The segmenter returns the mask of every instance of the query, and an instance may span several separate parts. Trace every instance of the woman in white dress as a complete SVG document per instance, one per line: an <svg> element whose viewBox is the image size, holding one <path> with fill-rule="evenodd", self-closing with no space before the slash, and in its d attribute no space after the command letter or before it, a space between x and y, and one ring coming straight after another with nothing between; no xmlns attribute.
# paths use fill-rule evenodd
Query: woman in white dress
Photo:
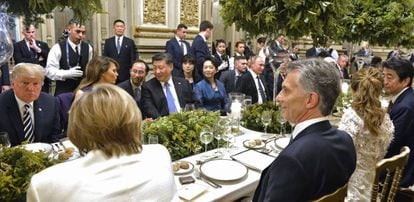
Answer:
<svg viewBox="0 0 414 202"><path fill-rule="evenodd" d="M88 91L79 96L72 105L69 116L68 137L81 153L86 153L84 157L52 166L33 176L27 193L27 201L57 201L61 202L84 201L179 201L172 171L170 155L165 147L159 144L141 145L141 113L134 100L126 91L112 84L96 84Z"/></svg>
<svg viewBox="0 0 414 202"><path fill-rule="evenodd" d="M357 154L357 167L350 179L348 185L348 195L346 201L370 201L371 194L375 171L376 163L381 160L384 156L393 136L394 130L393 124L385 110L381 108L381 104L379 99L383 85L383 77L381 72L374 68L364 68L352 75L351 87L353 95L352 107L345 110L338 128L344 130L352 136Z"/></svg>

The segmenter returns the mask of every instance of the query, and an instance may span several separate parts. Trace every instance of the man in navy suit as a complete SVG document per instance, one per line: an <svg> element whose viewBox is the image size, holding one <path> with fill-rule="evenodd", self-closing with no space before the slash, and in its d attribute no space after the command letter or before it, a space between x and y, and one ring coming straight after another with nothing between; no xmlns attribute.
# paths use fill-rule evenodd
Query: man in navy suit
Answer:
<svg viewBox="0 0 414 202"><path fill-rule="evenodd" d="M24 39L14 44L14 52L13 56L15 64L22 63L28 63L39 64L43 67L46 67L46 63L49 51L50 50L47 43L37 40L36 39L36 29L34 25L29 25L24 27L24 29L22 32ZM45 78L44 84L41 91L48 93L49 91L49 87L50 79Z"/></svg>
<svg viewBox="0 0 414 202"><path fill-rule="evenodd" d="M237 81L235 89L235 92L239 92L243 93L252 97L252 103L263 103L267 101L273 100L271 90L269 90L265 80L262 74L264 69L264 59L259 56L253 56L250 60L251 64L250 69L247 70Z"/></svg>
<svg viewBox="0 0 414 202"><path fill-rule="evenodd" d="M57 142L61 131L57 101L54 97L41 91L43 83L44 77L43 69L40 65L28 63L20 63L14 67L12 75L12 89L0 95L0 114L2 114L2 118L0 120L0 131L8 132L11 144L13 146L20 145L23 141L34 142L43 142L50 143Z"/></svg>
<svg viewBox="0 0 414 202"><path fill-rule="evenodd" d="M384 71L383 69L384 77L384 90L392 96L388 112L395 128L394 138L390 145L389 145L387 153L385 157L388 158L400 153L401 148L404 146L408 146L412 152L414 149L414 137L413 133L414 129L414 92L412 88L412 83L414 72L412 65L408 60L397 57L392 57L383 63ZM401 179L400 186L407 187L414 185L414 155L410 155L409 159L406 165L403 175Z"/></svg>
<svg viewBox="0 0 414 202"><path fill-rule="evenodd" d="M195 59L196 59L196 63L195 67L196 73L198 73L199 78L204 78L202 71L203 67L203 64L206 59L211 57L208 46L207 41L211 35L212 31L214 27L212 23L208 21L202 21L200 24L199 28L200 32L195 38L192 43L191 48L191 52Z"/></svg>
<svg viewBox="0 0 414 202"><path fill-rule="evenodd" d="M236 87L237 80L246 72L248 63L247 62L246 58L243 56L236 56L234 57L235 63L235 69L233 70L229 70L225 71L221 74L219 79L225 86L226 91L227 93L234 92L234 91Z"/></svg>
<svg viewBox="0 0 414 202"><path fill-rule="evenodd" d="M118 71L117 83L124 81L129 79L129 75L130 69L134 61L138 58L135 43L133 40L125 36L124 37L125 25L124 21L118 19L114 21L113 26L115 36L107 39L105 41L104 49L102 55L112 58L117 61L120 67Z"/></svg>
<svg viewBox="0 0 414 202"><path fill-rule="evenodd" d="M141 89L143 82L144 82L148 72L149 72L149 67L143 60L137 59L133 64L130 71L130 79L122 82L118 84L117 85L128 92L135 100L138 104L140 103L141 95Z"/></svg>
<svg viewBox="0 0 414 202"><path fill-rule="evenodd" d="M172 113L181 111L187 103L194 103L194 97L191 85L189 83L186 79L172 76L173 64L171 55L167 53L158 53L152 57L153 70L155 77L142 85L141 109L147 118L155 119L162 116L166 116Z"/></svg>
<svg viewBox="0 0 414 202"><path fill-rule="evenodd" d="M175 32L175 37L167 41L165 49L166 53L168 53L172 56L174 69L173 70L172 75L175 76L184 78L184 75L182 71L182 57L190 53L190 46L189 42L185 41L185 40L187 33L187 26L184 24L179 24Z"/></svg>
<svg viewBox="0 0 414 202"><path fill-rule="evenodd" d="M282 115L286 120L295 125L290 143L266 169L262 172L259 184L255 192L253 201L311 201L333 192L347 183L356 166L356 154L352 138L345 132L332 127L327 118L340 92L340 80L335 67L319 59L312 59L293 62L287 66L287 76L283 84L283 88L277 99L280 105Z"/></svg>

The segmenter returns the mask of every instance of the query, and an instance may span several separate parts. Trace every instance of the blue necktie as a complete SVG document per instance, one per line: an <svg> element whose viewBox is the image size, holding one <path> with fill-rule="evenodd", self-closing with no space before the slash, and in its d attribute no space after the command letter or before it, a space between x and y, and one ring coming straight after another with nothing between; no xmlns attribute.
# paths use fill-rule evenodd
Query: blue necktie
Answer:
<svg viewBox="0 0 414 202"><path fill-rule="evenodd" d="M169 84L167 83L164 84L165 88L166 96L168 107L170 113L177 112L176 106L175 105L174 98L171 91L170 92Z"/></svg>

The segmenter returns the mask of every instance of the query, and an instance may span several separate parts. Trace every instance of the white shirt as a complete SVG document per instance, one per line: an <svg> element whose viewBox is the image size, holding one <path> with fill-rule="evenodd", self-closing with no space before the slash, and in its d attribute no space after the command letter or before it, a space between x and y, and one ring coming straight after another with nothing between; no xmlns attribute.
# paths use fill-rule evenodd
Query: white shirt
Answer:
<svg viewBox="0 0 414 202"><path fill-rule="evenodd" d="M258 99L258 102L256 103L263 103L263 100L260 93L259 86L260 85L261 85L264 93L266 96L266 91L264 86L262 82L259 83L257 77L258 76L260 76L255 73L255 72L250 69L247 71L250 71L251 75L252 74L256 87Z"/></svg>
<svg viewBox="0 0 414 202"><path fill-rule="evenodd" d="M183 55L186 55L188 51L186 46L184 42L184 39L180 39L179 37L175 36L175 38L177 41L180 47L182 46L183 48Z"/></svg>
<svg viewBox="0 0 414 202"><path fill-rule="evenodd" d="M174 83L172 80L172 77L170 77L169 81L168 79L169 88L172 94L174 99L174 103L178 113L179 111L180 113L181 109L180 104L178 98L175 88ZM165 97L167 98L166 90L165 88L165 84L164 82L160 82L162 86Z"/></svg>
<svg viewBox="0 0 414 202"><path fill-rule="evenodd" d="M24 113L26 110L24 106L24 105L29 104L30 106L29 110L32 120L33 125L35 123L34 120L34 119L33 102L27 103L18 98L16 95L14 95L16 99L18 106L19 111L21 116L22 121L23 121Z"/></svg>
<svg viewBox="0 0 414 202"><path fill-rule="evenodd" d="M45 67L45 72L46 76L52 80L65 80L63 77L65 71L69 71L68 70L60 69L60 60L62 55L61 50L59 43L56 43L51 49L48 55L46 69ZM78 50L80 54L81 52L81 48L80 44L77 45L70 41L69 37L67 40L70 47L75 51L75 47L78 46ZM88 44L89 48L89 56L88 61L92 60L93 55L93 51L92 46Z"/></svg>
<svg viewBox="0 0 414 202"><path fill-rule="evenodd" d="M117 157L107 158L102 151L97 150L91 151L84 157L75 160L57 164L42 171L34 175L31 180L27 195L27 202L40 201L57 201L62 202L83 201L87 202L92 201L111 201L115 202L122 201L178 201L178 194L174 179L171 163L171 159L167 149L163 146L158 144L152 145L143 145L142 153Z"/></svg>
<svg viewBox="0 0 414 202"><path fill-rule="evenodd" d="M301 132L308 127L316 123L328 120L328 117L320 117L318 118L317 118L306 120L297 124L296 125L292 133L292 139L293 139Z"/></svg>

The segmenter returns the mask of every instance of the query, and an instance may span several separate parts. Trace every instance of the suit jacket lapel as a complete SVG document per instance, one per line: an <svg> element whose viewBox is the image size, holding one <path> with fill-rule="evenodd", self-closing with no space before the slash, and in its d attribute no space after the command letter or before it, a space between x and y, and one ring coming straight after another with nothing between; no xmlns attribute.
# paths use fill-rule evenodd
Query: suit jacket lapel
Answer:
<svg viewBox="0 0 414 202"><path fill-rule="evenodd" d="M15 130L18 137L17 137L20 142L23 141L24 141L24 137L23 124L22 118L20 114L20 110L19 110L17 102L14 96L14 92L10 92L10 100L7 107L8 108L8 112L9 120L11 120L11 124L12 124Z"/></svg>
<svg viewBox="0 0 414 202"><path fill-rule="evenodd" d="M324 120L326 121L323 121L313 124L309 126L298 134L292 141L293 142L308 134L317 132L320 133L320 131L324 131L328 130L333 127L332 126L328 120Z"/></svg>
<svg viewBox="0 0 414 202"><path fill-rule="evenodd" d="M177 81L173 78L174 87L177 95L178 101L179 99L180 106L181 108L185 106L185 102L183 96L182 87L182 83L179 81Z"/></svg>
<svg viewBox="0 0 414 202"><path fill-rule="evenodd" d="M156 84L152 87L154 87L154 92L160 92L159 95L159 102L155 101L156 103L160 103L159 104L157 107L161 115L168 115L169 113L167 101L164 92L163 88L161 84L157 79L156 82L153 83Z"/></svg>
<svg viewBox="0 0 414 202"><path fill-rule="evenodd" d="M42 108L41 104L39 104L37 100L35 100L33 105L34 121L34 131L35 141L39 141L41 140L41 136L42 134L40 130L40 127L35 127L38 126L39 126L41 121L42 121L43 117ZM51 125L50 127L52 127Z"/></svg>

